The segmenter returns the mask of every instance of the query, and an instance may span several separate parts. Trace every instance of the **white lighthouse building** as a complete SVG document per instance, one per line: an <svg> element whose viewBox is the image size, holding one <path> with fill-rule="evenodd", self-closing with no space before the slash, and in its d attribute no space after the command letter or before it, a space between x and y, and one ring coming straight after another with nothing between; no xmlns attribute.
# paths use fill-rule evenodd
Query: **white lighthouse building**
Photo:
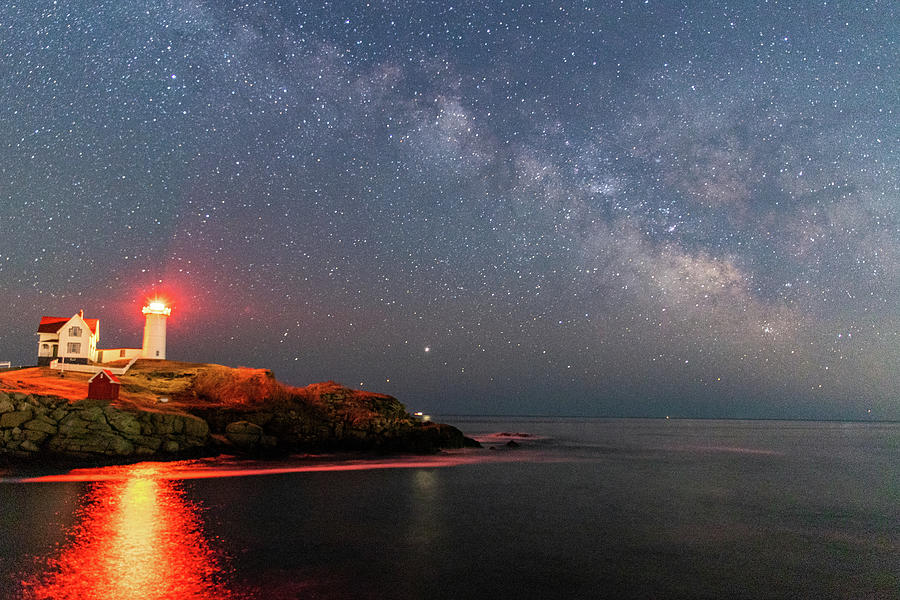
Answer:
<svg viewBox="0 0 900 600"><path fill-rule="evenodd" d="M155 299L141 309L146 316L143 338L142 353L143 358L164 360L166 356L166 321L171 312L171 308L166 306L164 302Z"/></svg>

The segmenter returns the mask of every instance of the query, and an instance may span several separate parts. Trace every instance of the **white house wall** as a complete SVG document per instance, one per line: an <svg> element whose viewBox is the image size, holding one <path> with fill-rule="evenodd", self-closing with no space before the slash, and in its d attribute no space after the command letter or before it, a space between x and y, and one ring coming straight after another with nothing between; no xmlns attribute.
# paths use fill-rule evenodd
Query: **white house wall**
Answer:
<svg viewBox="0 0 900 600"><path fill-rule="evenodd" d="M99 336L99 323L97 323L96 333L92 333L86 322L78 315L74 315L59 331L59 357L66 359L84 359L92 361L96 360L97 351L96 347ZM78 352L69 352L69 343L75 343L80 344ZM76 336L69 335L71 327L77 327L81 329L80 335Z"/></svg>
<svg viewBox="0 0 900 600"><path fill-rule="evenodd" d="M142 355L142 349L126 348L118 348L114 349L101 349L97 351L97 362L106 363L127 359L140 358Z"/></svg>
<svg viewBox="0 0 900 600"><path fill-rule="evenodd" d="M38 350L38 357L53 357L53 346L59 344L59 338L57 334L47 333L39 333ZM47 347L45 348L45 343Z"/></svg>

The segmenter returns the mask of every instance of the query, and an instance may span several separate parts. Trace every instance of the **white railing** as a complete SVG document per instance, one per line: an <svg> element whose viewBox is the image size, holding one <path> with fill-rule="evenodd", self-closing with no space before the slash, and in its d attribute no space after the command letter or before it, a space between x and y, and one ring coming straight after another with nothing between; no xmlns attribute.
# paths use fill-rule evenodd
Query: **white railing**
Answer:
<svg viewBox="0 0 900 600"><path fill-rule="evenodd" d="M91 365L64 363L60 363L59 359L53 360L49 365L51 369L58 370L64 372L74 372L97 373L103 370L107 370L116 375L124 375L140 357L134 357L123 367L115 368L96 365Z"/></svg>

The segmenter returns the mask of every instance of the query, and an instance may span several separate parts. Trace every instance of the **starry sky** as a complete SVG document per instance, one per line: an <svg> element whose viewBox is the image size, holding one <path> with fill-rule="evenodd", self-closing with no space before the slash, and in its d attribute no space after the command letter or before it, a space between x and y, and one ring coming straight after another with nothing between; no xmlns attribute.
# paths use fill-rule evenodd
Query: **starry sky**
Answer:
<svg viewBox="0 0 900 600"><path fill-rule="evenodd" d="M900 76L900 14L892 1L622 2L399 1L341 2L194 0L32 0L0 5L0 360L33 365L40 315L69 316L80 309L101 320L100 347L140 347L143 303L156 293L171 301L167 354L173 359L272 368L279 379L297 386L328 379L396 396L411 409L443 414L493 414L900 419Z"/></svg>

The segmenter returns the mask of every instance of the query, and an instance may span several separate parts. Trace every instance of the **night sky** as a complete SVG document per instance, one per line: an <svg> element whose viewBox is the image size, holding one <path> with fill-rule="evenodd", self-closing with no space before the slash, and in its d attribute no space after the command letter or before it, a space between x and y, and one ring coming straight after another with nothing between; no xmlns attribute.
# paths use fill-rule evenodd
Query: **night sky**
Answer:
<svg viewBox="0 0 900 600"><path fill-rule="evenodd" d="M900 14L892 1L702 2L357 2L132 0L90 2L33 0L0 5L0 360L34 365L40 315L68 316L81 309L101 321L100 347L140 347L145 299L159 293L173 304L167 351L171 359L271 368L279 379L297 386L328 379L396 396L411 409L435 413L900 419L900 52Z"/></svg>

